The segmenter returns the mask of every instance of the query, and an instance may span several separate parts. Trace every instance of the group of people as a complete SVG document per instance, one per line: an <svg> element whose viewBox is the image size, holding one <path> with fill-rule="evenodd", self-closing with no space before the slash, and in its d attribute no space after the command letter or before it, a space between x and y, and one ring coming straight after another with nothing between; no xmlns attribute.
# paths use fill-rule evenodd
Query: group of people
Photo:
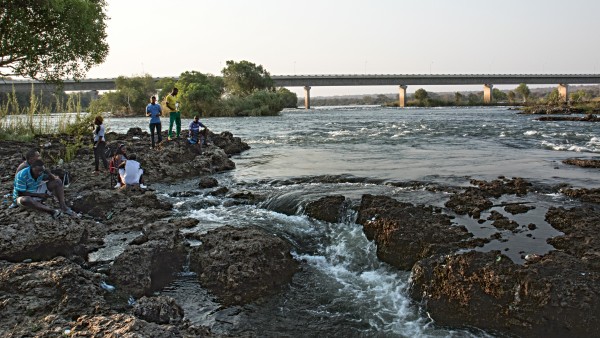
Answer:
<svg viewBox="0 0 600 338"><path fill-rule="evenodd" d="M26 153L24 162L19 165L15 174L13 193L13 207L21 206L50 214L54 218L58 218L63 214L78 217L76 213L66 205L65 201L63 181L47 169L41 158L39 151L32 149ZM50 198L54 198L58 199L59 209L54 209L43 203Z"/></svg>

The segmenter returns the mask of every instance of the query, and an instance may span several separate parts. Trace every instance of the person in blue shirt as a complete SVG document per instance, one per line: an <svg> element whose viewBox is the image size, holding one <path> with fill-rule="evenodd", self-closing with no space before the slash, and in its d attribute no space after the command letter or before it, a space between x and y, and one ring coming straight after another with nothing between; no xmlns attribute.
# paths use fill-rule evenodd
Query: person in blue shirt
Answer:
<svg viewBox="0 0 600 338"><path fill-rule="evenodd" d="M197 114L192 121L189 126L189 133L188 142L191 144L199 144L206 145L208 132L208 128L203 124L199 121L199 117ZM200 128L204 128L201 131Z"/></svg>
<svg viewBox="0 0 600 338"><path fill-rule="evenodd" d="M162 142L161 129L161 123L160 116L162 116L162 109L161 105L156 103L156 96L151 96L151 103L148 104L146 108L146 116L150 117L150 123L149 125L151 134L152 148L155 148L155 141L154 137L155 129L159 137L157 141L159 144Z"/></svg>
<svg viewBox="0 0 600 338"><path fill-rule="evenodd" d="M52 196L46 186L46 180L50 179L50 174L44 167L44 162L38 159L17 173L14 181L13 196L13 200L17 205L48 213L55 218L59 217L62 213L61 210L55 210L41 203Z"/></svg>

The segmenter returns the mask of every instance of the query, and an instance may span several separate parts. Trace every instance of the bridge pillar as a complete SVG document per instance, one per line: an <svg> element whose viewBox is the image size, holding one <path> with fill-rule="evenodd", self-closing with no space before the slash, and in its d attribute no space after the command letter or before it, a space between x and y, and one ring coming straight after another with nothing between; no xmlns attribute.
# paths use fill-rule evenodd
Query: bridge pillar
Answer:
<svg viewBox="0 0 600 338"><path fill-rule="evenodd" d="M493 85L491 84L484 84L484 102L485 104L489 104L491 103L493 99L493 94L492 96L493 90Z"/></svg>
<svg viewBox="0 0 600 338"><path fill-rule="evenodd" d="M400 85L399 88L399 107L405 107L406 105L406 92L407 86L405 85Z"/></svg>
<svg viewBox="0 0 600 338"><path fill-rule="evenodd" d="M558 87L558 91L560 99L564 102L568 103L569 95L568 88L568 84L559 84Z"/></svg>
<svg viewBox="0 0 600 338"><path fill-rule="evenodd" d="M99 96L99 91L97 90L91 90L90 93L91 100L97 100Z"/></svg>
<svg viewBox="0 0 600 338"><path fill-rule="evenodd" d="M310 86L306 86L304 87L305 93L305 109L310 109L310 91L311 87Z"/></svg>

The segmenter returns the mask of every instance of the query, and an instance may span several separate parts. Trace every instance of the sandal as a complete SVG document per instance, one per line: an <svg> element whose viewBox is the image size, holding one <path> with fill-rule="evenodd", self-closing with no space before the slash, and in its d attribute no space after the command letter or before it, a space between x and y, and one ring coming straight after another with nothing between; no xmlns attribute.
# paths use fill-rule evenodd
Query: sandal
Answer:
<svg viewBox="0 0 600 338"><path fill-rule="evenodd" d="M72 208L66 208L68 209L64 211L65 214L70 216L73 217L79 218L79 214L78 214L71 209Z"/></svg>
<svg viewBox="0 0 600 338"><path fill-rule="evenodd" d="M57 219L61 217L62 215L62 211L61 211L57 209L58 210L54 210L54 212L52 214L53 219Z"/></svg>

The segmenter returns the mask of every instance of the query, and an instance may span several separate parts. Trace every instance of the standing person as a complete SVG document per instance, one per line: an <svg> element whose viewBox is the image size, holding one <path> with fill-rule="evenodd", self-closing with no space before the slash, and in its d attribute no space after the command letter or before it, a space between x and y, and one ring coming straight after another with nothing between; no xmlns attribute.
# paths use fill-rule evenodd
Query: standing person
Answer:
<svg viewBox="0 0 600 338"><path fill-rule="evenodd" d="M105 149L106 145L105 134L105 128L103 124L103 120L102 116L98 115L94 121L95 128L93 133L94 141L94 154L95 174L98 174L99 170L99 160L102 160L104 168L108 171L108 162L105 156Z"/></svg>
<svg viewBox="0 0 600 338"><path fill-rule="evenodd" d="M176 97L178 93L178 88L174 87L172 91L166 98L166 105L169 110L170 114L170 118L168 134L168 139L172 141L172 130L174 121L176 125L176 137L179 138L181 130L181 117L179 109L179 102L177 102Z"/></svg>
<svg viewBox="0 0 600 338"><path fill-rule="evenodd" d="M149 126L151 134L151 147L155 149L155 142L154 137L155 129L158 135L157 143L159 144L162 142L161 129L161 123L160 116L162 116L162 110L161 105L156 103L156 96L151 96L151 103L148 104L146 108L146 116L150 117L150 121Z"/></svg>

